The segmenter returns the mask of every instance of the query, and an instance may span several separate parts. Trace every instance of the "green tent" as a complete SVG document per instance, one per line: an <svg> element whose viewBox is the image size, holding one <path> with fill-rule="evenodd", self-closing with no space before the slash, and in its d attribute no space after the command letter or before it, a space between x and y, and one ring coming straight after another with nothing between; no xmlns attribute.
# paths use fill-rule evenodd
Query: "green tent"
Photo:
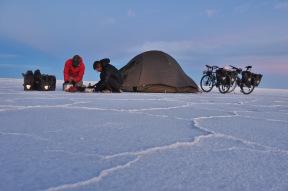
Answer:
<svg viewBox="0 0 288 191"><path fill-rule="evenodd" d="M194 93L199 91L197 84L188 76L185 73L175 59L169 55L163 52L159 51L147 51L133 58L127 65L120 69L124 80L122 87L122 91L133 92L141 92L164 93Z"/></svg>

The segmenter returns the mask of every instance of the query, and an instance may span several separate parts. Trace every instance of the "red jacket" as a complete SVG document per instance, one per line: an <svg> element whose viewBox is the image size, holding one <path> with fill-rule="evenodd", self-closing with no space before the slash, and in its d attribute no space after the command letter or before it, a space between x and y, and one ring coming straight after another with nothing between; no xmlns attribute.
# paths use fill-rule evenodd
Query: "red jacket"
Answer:
<svg viewBox="0 0 288 191"><path fill-rule="evenodd" d="M85 70L85 66L81 57L80 63L78 67L73 67L72 64L72 59L68 59L65 64L64 73L64 81L69 81L71 76L72 77L75 78L75 82L77 83L81 81L83 78L83 77Z"/></svg>

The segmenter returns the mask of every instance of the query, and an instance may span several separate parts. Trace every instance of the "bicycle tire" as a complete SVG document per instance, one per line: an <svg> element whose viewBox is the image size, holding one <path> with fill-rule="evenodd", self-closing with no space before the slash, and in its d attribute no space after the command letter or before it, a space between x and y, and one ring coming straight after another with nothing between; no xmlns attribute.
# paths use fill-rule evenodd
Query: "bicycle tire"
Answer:
<svg viewBox="0 0 288 191"><path fill-rule="evenodd" d="M219 84L218 89L220 93L224 94L229 92L231 86L230 85L230 80L231 82L230 77L229 75L226 75L226 81L225 79L226 83L222 84Z"/></svg>
<svg viewBox="0 0 288 191"><path fill-rule="evenodd" d="M241 86L240 89L241 87L241 92L246 95L250 94L254 91L255 87L254 85L250 85L252 86L250 88L246 86ZM245 89L248 88L247 90Z"/></svg>
<svg viewBox="0 0 288 191"><path fill-rule="evenodd" d="M214 85L213 78L211 75L205 75L201 78L200 85L200 86L204 93L205 92L209 92L213 89ZM208 88L204 88L206 87L208 86Z"/></svg>

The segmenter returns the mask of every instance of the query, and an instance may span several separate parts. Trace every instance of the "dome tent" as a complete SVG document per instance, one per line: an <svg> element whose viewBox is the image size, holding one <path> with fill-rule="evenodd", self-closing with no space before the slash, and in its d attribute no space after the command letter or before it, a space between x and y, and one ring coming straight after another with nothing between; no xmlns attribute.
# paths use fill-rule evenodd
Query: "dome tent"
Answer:
<svg viewBox="0 0 288 191"><path fill-rule="evenodd" d="M120 69L124 80L122 87L122 91L135 92L140 92L163 93L195 93L199 91L199 89L195 82L189 77L185 73L175 59L169 55L163 52L159 51L148 51L134 57L127 65Z"/></svg>

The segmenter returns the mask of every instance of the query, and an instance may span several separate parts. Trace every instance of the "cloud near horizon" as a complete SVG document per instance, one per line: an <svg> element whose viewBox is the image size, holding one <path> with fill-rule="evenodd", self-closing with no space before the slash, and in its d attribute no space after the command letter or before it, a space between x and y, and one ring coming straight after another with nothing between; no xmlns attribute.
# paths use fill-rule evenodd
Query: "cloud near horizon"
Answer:
<svg viewBox="0 0 288 191"><path fill-rule="evenodd" d="M285 75L288 57L288 12L286 11L287 1L272 0L256 1L235 1L225 0L220 3L212 0L206 1L193 1L185 0L180 3L162 0L158 1L149 0L141 2L130 0L123 2L116 2L111 0L103 1L77 1L61 0L56 2L31 0L24 1L16 0L2 0L0 4L0 64L24 64L29 63L33 66L38 63L43 67L51 67L51 71L56 68L61 73L64 60L74 54L79 54L83 56L85 61L90 64L96 59L109 56L120 68L136 55L144 51L156 49L169 53L179 61L190 75L197 75L205 64L214 64L222 65L232 63L241 65L254 63L272 75ZM87 76L93 76L92 72L87 71ZM5 69L0 74L5 75Z"/></svg>
<svg viewBox="0 0 288 191"><path fill-rule="evenodd" d="M247 65L254 65L262 71L265 72L269 72L276 74L287 75L288 67L288 38L275 40L277 41L267 39L261 42L246 40L246 42L242 39L223 38L221 39L209 39L209 41L202 40L186 41L164 41L146 42L140 45L131 48L128 51L132 53L138 53L151 50L161 50L172 55L177 55L177 58L181 60L186 60L195 61L197 58L205 60L209 63L214 62L222 66L232 64L234 63L243 67Z"/></svg>

